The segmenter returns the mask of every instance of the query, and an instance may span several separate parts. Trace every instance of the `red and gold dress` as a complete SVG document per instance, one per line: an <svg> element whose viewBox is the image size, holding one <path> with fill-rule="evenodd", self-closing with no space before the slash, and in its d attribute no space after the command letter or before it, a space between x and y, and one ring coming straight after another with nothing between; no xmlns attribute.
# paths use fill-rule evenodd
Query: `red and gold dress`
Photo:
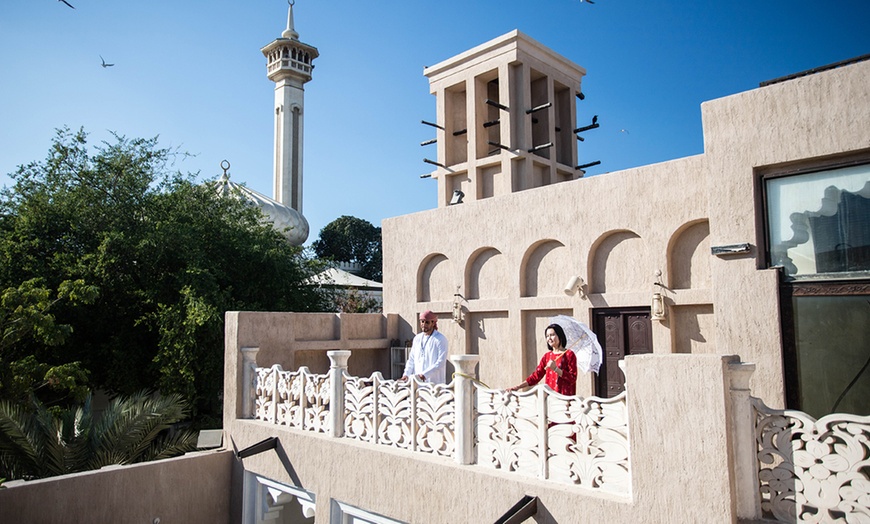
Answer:
<svg viewBox="0 0 870 524"><path fill-rule="evenodd" d="M548 351L542 358L536 369L525 381L532 387L545 377L545 383L552 389L558 393L565 395L576 395L577 365L576 355L573 351L567 350L561 353L557 353L553 351ZM560 378L555 370L548 370L546 366L551 360L556 361L557 367L562 370L562 375Z"/></svg>

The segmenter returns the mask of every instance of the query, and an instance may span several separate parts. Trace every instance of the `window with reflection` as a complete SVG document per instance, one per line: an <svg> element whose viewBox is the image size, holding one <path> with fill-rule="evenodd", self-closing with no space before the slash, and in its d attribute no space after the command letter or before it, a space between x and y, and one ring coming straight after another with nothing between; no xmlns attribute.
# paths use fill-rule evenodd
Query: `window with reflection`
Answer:
<svg viewBox="0 0 870 524"><path fill-rule="evenodd" d="M768 232L768 252L771 266L781 266L786 276L794 279L856 276L864 279L870 272L870 164L866 164L791 176L770 178L765 181L765 186Z"/></svg>
<svg viewBox="0 0 870 524"><path fill-rule="evenodd" d="M768 237L771 266L781 266L789 278L818 278L833 274L839 278L852 273L865 278L870 272L870 163L800 175L766 179Z"/></svg>

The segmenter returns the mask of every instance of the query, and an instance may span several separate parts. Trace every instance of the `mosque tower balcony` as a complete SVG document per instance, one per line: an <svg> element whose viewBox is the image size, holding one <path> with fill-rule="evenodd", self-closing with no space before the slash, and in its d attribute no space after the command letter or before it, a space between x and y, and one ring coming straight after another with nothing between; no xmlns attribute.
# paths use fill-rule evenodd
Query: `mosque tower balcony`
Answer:
<svg viewBox="0 0 870 524"><path fill-rule="evenodd" d="M287 26L280 37L261 49L267 60L267 77L274 82L292 77L300 81L298 86L312 79L313 60L319 56L318 50L314 47L299 41L299 34L295 29L293 10L294 2L290 2L288 10Z"/></svg>
<svg viewBox="0 0 870 524"><path fill-rule="evenodd" d="M261 49L267 58L267 75L270 80L277 81L289 76L294 76L299 78L304 82L311 80L313 68L312 62L318 55L317 49L307 44L294 40L280 38Z"/></svg>

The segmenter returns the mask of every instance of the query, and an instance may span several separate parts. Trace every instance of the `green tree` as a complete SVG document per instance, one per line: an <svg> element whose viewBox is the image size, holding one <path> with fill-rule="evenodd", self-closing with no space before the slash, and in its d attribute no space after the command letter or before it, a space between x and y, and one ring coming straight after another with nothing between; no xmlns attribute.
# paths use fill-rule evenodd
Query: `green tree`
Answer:
<svg viewBox="0 0 870 524"><path fill-rule="evenodd" d="M370 222L356 217L344 215L329 223L320 231L318 240L312 242L312 247L318 257L338 262L358 263L361 267L360 277L380 282L383 278L382 269L382 245L381 228L373 226Z"/></svg>
<svg viewBox="0 0 870 524"><path fill-rule="evenodd" d="M185 419L189 414L188 407L179 394L163 396L140 392L131 396L116 398L110 402L106 410L95 417L89 396L81 406L56 414L37 401L28 406L4 400L0 401L0 477L11 479L35 479L97 469L111 464L129 464L173 457L195 449L197 433L189 430L169 431L172 425Z"/></svg>
<svg viewBox="0 0 870 524"><path fill-rule="evenodd" d="M0 196L0 290L38 277L46 289L58 289L62 282L80 280L100 293L92 304L58 302L51 308L57 324L72 327L62 344L51 345L33 336L15 342L16 357L34 355L37 361L55 366L79 362L92 388L125 394L156 386L164 393L179 393L191 400L198 420L220 420L223 361L223 319L225 310L322 311L328 306L324 292L306 283L324 264L306 257L300 248L289 245L256 208L239 199L221 197L211 183L197 184L192 176L169 172L175 152L157 147L157 139L128 139L116 135L113 142L104 142L90 155L84 131L59 130L46 160L22 166L11 176L15 183Z"/></svg>
<svg viewBox="0 0 870 524"><path fill-rule="evenodd" d="M34 355L16 353L16 348L22 340L32 339L49 346L55 346L63 343L72 331L72 325L57 324L50 310L57 303L66 300L74 303L91 304L97 296L97 290L92 286L86 286L82 280L61 282L57 294L41 286L41 279L31 279L16 287L10 287L0 291L0 362L7 365L0 365L0 391L8 398L24 400L34 391L46 387L51 394L42 396L53 396L56 400L70 398L80 400L87 394L87 372L82 369L79 362L75 362L52 366L38 361Z"/></svg>
<svg viewBox="0 0 870 524"><path fill-rule="evenodd" d="M333 289L334 296L335 308L337 312L348 313L370 313L381 312L382 308L380 302L375 298L365 294L356 288L351 288L347 289Z"/></svg>

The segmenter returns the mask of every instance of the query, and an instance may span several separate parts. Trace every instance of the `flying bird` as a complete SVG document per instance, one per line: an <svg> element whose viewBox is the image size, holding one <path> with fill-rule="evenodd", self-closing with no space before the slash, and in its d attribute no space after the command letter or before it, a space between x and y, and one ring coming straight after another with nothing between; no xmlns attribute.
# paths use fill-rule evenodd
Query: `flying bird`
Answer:
<svg viewBox="0 0 870 524"><path fill-rule="evenodd" d="M101 60L102 62L101 64L103 68L110 67L116 65L113 63L106 63L102 56L100 55Z"/></svg>
<svg viewBox="0 0 870 524"><path fill-rule="evenodd" d="M58 0L58 1L63 3L67 5L69 7L73 9L75 9L75 7L70 4L70 3L65 0Z"/></svg>
<svg viewBox="0 0 870 524"><path fill-rule="evenodd" d="M629 134L630 134L628 130L626 129L622 129L618 132Z"/></svg>
<svg viewBox="0 0 870 524"><path fill-rule="evenodd" d="M584 3L594 4L595 2L591 0L580 0L580 3Z"/></svg>

